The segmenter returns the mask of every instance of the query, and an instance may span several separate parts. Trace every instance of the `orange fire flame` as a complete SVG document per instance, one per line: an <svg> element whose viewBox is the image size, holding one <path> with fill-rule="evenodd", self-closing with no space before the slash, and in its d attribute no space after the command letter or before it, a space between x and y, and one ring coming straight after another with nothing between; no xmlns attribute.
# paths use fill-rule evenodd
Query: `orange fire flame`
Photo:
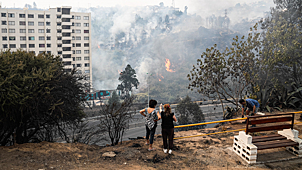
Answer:
<svg viewBox="0 0 302 170"><path fill-rule="evenodd" d="M159 81L162 81L160 78Z"/></svg>
<svg viewBox="0 0 302 170"><path fill-rule="evenodd" d="M101 48L99 44L98 46L99 50Z"/></svg>
<svg viewBox="0 0 302 170"><path fill-rule="evenodd" d="M169 72L176 72L170 68L171 66L170 60L168 59L166 59L165 64L166 70Z"/></svg>

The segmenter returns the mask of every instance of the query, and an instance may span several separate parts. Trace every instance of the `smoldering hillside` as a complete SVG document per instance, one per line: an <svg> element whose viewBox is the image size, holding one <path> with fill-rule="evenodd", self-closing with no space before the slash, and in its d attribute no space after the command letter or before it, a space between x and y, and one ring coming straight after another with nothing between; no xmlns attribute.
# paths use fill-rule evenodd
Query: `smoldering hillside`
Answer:
<svg viewBox="0 0 302 170"><path fill-rule="evenodd" d="M221 7L209 12L205 15L190 14L189 10L190 6L179 9L161 4L153 6L135 7L92 7L88 9L81 8L75 10L83 12L91 12L92 18L92 51L93 85L96 90L105 89L117 89L119 73L129 64L136 70L137 76L140 83L139 87L134 93L146 93L149 83L150 91L150 97L158 99L161 102L173 102L179 97L190 96L194 99L201 99L201 95L188 91L187 87L188 85L187 75L192 68L192 66L204 51L216 43L221 50L231 45L232 39L237 35L242 35L247 33L250 27L266 15L271 3L266 0L247 4L237 4L224 9ZM140 100L147 100L143 96Z"/></svg>

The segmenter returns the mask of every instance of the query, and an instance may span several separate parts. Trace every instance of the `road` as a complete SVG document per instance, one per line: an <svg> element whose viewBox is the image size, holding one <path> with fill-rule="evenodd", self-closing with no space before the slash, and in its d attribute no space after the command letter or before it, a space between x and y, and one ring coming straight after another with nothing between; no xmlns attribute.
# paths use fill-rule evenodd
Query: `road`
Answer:
<svg viewBox="0 0 302 170"><path fill-rule="evenodd" d="M133 120L134 121L130 122L129 128L125 133L122 140L123 141L129 140L131 138L143 137L146 135L145 124L144 126L145 117L144 117L138 113L138 110L137 113L133 116ZM223 113L222 111L221 104L209 104L207 105L200 105L201 111L202 109L204 116L205 114L205 121L208 122L219 120L222 120ZM156 130L156 134L161 134L161 119L158 123L157 129ZM96 125L99 121L96 119L94 120L89 120L90 124ZM217 124L211 124L206 126L206 128L214 127ZM227 106L234 106L230 103L224 103L224 107ZM98 145L104 145L107 143L98 143ZM172 112L174 112L174 108L173 107Z"/></svg>

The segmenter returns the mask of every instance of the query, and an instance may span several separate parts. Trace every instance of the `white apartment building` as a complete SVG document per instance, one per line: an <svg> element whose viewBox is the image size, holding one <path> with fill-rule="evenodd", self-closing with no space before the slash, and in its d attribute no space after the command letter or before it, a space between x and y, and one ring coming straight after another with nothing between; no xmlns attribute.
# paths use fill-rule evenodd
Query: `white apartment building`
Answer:
<svg viewBox="0 0 302 170"><path fill-rule="evenodd" d="M64 7L52 8L44 11L40 10L29 10L25 8L22 10L0 8L0 30L1 28L0 39L1 50L11 49L12 51L16 51L18 49L22 49L28 52L34 52L36 55L45 51L45 52L60 56L64 64L64 69L70 72L73 68L77 67L78 73L87 74L87 80L92 84L91 46L91 13L83 13L71 12L71 7L67 6L62 6Z"/></svg>

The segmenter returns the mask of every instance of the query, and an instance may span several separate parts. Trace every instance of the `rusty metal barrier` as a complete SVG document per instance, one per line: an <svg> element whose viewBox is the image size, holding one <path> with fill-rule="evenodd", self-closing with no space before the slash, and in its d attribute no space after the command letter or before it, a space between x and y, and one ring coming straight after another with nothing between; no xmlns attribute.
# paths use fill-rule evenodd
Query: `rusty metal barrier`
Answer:
<svg viewBox="0 0 302 170"><path fill-rule="evenodd" d="M243 118L231 119L218 121L208 122L194 124L182 125L176 126L173 128L189 127L193 126L197 126L211 124L217 123L228 122L240 120L245 120L246 118L247 117ZM198 135L186 136L182 137L178 137L174 138L174 140L176 139L180 139L187 138L196 137L212 135L226 133L235 132L244 130L246 129L238 129L236 130L226 131L211 133ZM300 112L287 112L290 113L301 114L302 112L302 111L298 111ZM302 122L295 122L297 123L293 123L296 124L302 124Z"/></svg>

